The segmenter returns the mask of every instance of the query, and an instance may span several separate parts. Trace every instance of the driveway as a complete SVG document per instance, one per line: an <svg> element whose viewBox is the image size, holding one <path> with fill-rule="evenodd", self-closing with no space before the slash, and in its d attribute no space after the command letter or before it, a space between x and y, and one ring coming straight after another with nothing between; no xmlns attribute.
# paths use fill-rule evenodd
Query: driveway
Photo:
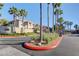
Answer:
<svg viewBox="0 0 79 59"><path fill-rule="evenodd" d="M21 45L14 45L12 46L20 50L21 51L22 51L30 55L35 56L79 56L79 35L76 35L73 34L69 35L65 35L59 46L56 48L51 50L41 51L36 51L23 48Z"/></svg>

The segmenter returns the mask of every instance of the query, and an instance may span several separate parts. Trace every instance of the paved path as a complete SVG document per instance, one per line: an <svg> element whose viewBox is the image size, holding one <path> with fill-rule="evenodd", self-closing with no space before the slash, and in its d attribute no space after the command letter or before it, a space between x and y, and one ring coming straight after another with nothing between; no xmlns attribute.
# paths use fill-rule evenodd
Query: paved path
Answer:
<svg viewBox="0 0 79 59"><path fill-rule="evenodd" d="M11 45L0 45L0 56L29 56L29 55L15 48L10 46Z"/></svg>
<svg viewBox="0 0 79 59"><path fill-rule="evenodd" d="M40 51L35 51L23 48L21 47L23 46L19 45L13 46L16 48L20 50L33 56L33 55L38 56L79 56L79 35L65 35L64 39L63 39L58 47L52 50Z"/></svg>

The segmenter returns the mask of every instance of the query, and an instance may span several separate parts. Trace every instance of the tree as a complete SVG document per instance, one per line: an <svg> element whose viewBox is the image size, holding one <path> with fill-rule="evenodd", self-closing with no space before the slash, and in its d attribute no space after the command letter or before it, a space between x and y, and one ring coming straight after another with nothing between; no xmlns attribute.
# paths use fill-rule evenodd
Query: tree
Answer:
<svg viewBox="0 0 79 59"><path fill-rule="evenodd" d="M14 21L17 14L18 14L17 11L18 11L17 8L15 8L14 6L10 8L8 12L9 12L9 14L13 15L13 19Z"/></svg>
<svg viewBox="0 0 79 59"><path fill-rule="evenodd" d="M13 24L14 28L15 29L16 24L16 16L18 16L18 12L17 8L15 8L14 6L10 8L8 12L9 12L9 14L13 15L14 24L13 22ZM16 31L14 30L14 32Z"/></svg>
<svg viewBox="0 0 79 59"><path fill-rule="evenodd" d="M71 27L73 23L73 22L69 22L70 28L71 31Z"/></svg>
<svg viewBox="0 0 79 59"><path fill-rule="evenodd" d="M6 19L0 19L0 25L5 26L9 23L8 22Z"/></svg>
<svg viewBox="0 0 79 59"><path fill-rule="evenodd" d="M68 21L64 21L65 26L65 28L66 26L69 31L70 22Z"/></svg>
<svg viewBox="0 0 79 59"><path fill-rule="evenodd" d="M1 10L4 5L1 3L0 4L0 8Z"/></svg>
<svg viewBox="0 0 79 59"><path fill-rule="evenodd" d="M63 25L64 23L65 26L65 30L67 27L67 21L64 21Z"/></svg>
<svg viewBox="0 0 79 59"><path fill-rule="evenodd" d="M78 28L78 25L76 23L74 26L75 30L79 29Z"/></svg>
<svg viewBox="0 0 79 59"><path fill-rule="evenodd" d="M60 25L64 22L64 20L61 16L57 21Z"/></svg>
<svg viewBox="0 0 79 59"><path fill-rule="evenodd" d="M0 11L4 5L1 3L0 4ZM1 17L1 13L0 15Z"/></svg>
<svg viewBox="0 0 79 59"><path fill-rule="evenodd" d="M54 3L52 3L53 13L52 13L53 15L52 22L53 20L52 25L52 32L54 32Z"/></svg>
<svg viewBox="0 0 79 59"><path fill-rule="evenodd" d="M24 9L20 9L19 12L20 17L21 15L22 20L24 20L24 17L28 16L27 15L27 11Z"/></svg>
<svg viewBox="0 0 79 59"><path fill-rule="evenodd" d="M54 6L55 12L54 10L55 18L55 30L56 32L57 21L59 17L59 15L63 14L63 11L60 9L61 3L55 3Z"/></svg>
<svg viewBox="0 0 79 59"><path fill-rule="evenodd" d="M42 37L42 3L40 3L40 44L39 44L40 46L43 38Z"/></svg>
<svg viewBox="0 0 79 59"><path fill-rule="evenodd" d="M58 26L58 30L63 30L64 28L63 24L64 20L61 16L57 21L59 23Z"/></svg>
<svg viewBox="0 0 79 59"><path fill-rule="evenodd" d="M49 31L49 3L47 3L47 17L48 23L47 21L48 25L48 33Z"/></svg>

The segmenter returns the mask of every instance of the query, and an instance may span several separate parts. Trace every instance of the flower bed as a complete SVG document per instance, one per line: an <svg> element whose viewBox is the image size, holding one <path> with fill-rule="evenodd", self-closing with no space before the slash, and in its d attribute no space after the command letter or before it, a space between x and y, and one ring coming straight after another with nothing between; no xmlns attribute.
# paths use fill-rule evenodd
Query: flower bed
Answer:
<svg viewBox="0 0 79 59"><path fill-rule="evenodd" d="M50 44L43 46L38 46L31 43L24 43L24 48L26 48L34 50L49 50L54 48L58 46L61 41L63 37L64 36L60 37L59 37L51 42Z"/></svg>

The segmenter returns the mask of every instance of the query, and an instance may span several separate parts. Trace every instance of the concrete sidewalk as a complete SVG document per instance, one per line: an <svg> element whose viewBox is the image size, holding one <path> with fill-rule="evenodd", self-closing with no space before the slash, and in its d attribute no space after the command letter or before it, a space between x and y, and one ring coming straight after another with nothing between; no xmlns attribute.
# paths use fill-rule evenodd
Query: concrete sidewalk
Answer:
<svg viewBox="0 0 79 59"><path fill-rule="evenodd" d="M0 56L29 56L29 55L17 49L7 45L3 46L5 45L0 45Z"/></svg>

